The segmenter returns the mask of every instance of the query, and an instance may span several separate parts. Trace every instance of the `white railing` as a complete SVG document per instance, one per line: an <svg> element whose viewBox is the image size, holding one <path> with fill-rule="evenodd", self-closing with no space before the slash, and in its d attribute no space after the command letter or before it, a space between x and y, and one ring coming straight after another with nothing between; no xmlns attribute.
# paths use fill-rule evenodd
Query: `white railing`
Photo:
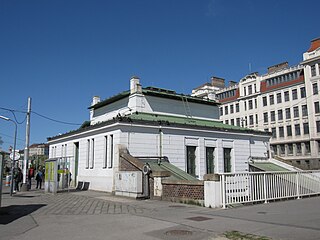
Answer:
<svg viewBox="0 0 320 240"><path fill-rule="evenodd" d="M269 200L273 200L287 198L299 198L305 196L320 194L320 171L301 171L297 172L260 172L238 173L224 173L220 175L220 179L222 200L222 207L225 208L230 205L234 204L256 202L268 202Z"/></svg>

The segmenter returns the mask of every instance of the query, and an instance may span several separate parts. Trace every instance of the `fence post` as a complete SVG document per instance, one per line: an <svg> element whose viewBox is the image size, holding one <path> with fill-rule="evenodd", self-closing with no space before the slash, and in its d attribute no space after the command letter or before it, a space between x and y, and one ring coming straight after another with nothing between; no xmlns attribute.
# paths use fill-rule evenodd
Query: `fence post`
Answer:
<svg viewBox="0 0 320 240"><path fill-rule="evenodd" d="M222 196L222 208L225 209L226 209L226 196L225 181L225 175L223 174L220 176L222 177L221 184L222 194L221 192Z"/></svg>
<svg viewBox="0 0 320 240"><path fill-rule="evenodd" d="M217 174L205 174L203 178L204 180L204 201L205 207L217 208L221 208L222 207L221 194L222 193L221 188L221 182L220 184L221 179L219 175Z"/></svg>
<svg viewBox="0 0 320 240"><path fill-rule="evenodd" d="M296 187L297 195L297 199L300 199L299 186L300 182L299 184L299 172L296 172Z"/></svg>
<svg viewBox="0 0 320 240"><path fill-rule="evenodd" d="M263 182L264 194L264 198L265 202L263 203L268 203L267 198L267 188L266 177L266 173L264 173L263 176L264 181Z"/></svg>

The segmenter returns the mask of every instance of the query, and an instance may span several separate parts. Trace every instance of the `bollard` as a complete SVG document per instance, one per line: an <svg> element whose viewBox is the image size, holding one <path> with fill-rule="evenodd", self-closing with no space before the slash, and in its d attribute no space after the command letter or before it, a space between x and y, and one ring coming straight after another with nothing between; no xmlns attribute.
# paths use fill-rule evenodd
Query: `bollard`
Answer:
<svg viewBox="0 0 320 240"><path fill-rule="evenodd" d="M10 186L11 179L11 175L7 175L6 177L5 186Z"/></svg>

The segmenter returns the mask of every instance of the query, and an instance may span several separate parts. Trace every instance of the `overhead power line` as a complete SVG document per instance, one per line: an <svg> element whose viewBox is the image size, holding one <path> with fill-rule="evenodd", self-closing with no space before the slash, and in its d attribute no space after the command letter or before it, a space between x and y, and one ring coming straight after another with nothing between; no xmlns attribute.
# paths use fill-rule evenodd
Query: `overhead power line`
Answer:
<svg viewBox="0 0 320 240"><path fill-rule="evenodd" d="M77 125L79 126L83 124L76 123L72 123L59 120L58 120L45 116L34 111L31 111L32 113L37 115L48 120L59 123L63 124L72 125Z"/></svg>

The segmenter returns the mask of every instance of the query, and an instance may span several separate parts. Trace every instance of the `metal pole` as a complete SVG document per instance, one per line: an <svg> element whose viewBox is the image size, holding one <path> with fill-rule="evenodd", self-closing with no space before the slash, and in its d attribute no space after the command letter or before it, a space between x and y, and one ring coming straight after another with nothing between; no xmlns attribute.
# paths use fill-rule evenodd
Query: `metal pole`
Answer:
<svg viewBox="0 0 320 240"><path fill-rule="evenodd" d="M17 131L17 126L16 122L10 119L8 120L12 122L15 124L14 143L13 152L13 158L11 162L11 179L10 192L10 196L14 195L13 194L13 171L16 166L15 161L16 163L15 158L16 145Z"/></svg>
<svg viewBox="0 0 320 240"><path fill-rule="evenodd" d="M2 199L2 194L3 180L2 182L3 170L4 165L3 156L1 152L0 153L0 174L1 178L0 185L0 207L1 209Z"/></svg>
<svg viewBox="0 0 320 240"><path fill-rule="evenodd" d="M29 148L30 130L30 123L31 105L31 99L32 98L28 97L28 108L27 113L26 130L26 138L24 154L24 158L23 173L23 190L27 190L26 181L27 172L29 156Z"/></svg>

